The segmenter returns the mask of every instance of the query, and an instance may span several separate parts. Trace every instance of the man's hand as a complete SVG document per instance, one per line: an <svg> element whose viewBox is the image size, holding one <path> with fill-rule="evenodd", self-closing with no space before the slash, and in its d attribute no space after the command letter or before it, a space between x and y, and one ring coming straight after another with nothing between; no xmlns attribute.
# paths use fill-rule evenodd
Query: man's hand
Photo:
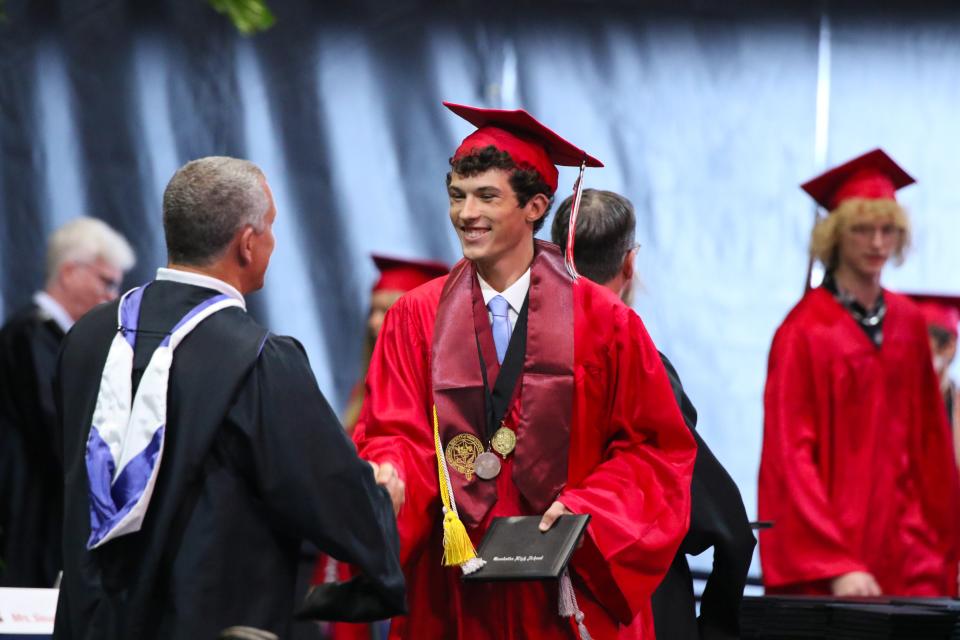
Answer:
<svg viewBox="0 0 960 640"><path fill-rule="evenodd" d="M831 582L831 590L833 595L838 596L863 596L874 597L883 595L879 585L873 576L869 572L855 571L834 578Z"/></svg>
<svg viewBox="0 0 960 640"><path fill-rule="evenodd" d="M545 532L550 529L558 518L562 515L573 515L573 512L568 509L560 501L555 501L544 514L539 525L539 529L541 532Z"/></svg>
<svg viewBox="0 0 960 640"><path fill-rule="evenodd" d="M405 500L405 484L392 464L388 462L378 464L372 461L368 461L373 469L376 482L387 490L390 496L392 502L395 515L398 514Z"/></svg>

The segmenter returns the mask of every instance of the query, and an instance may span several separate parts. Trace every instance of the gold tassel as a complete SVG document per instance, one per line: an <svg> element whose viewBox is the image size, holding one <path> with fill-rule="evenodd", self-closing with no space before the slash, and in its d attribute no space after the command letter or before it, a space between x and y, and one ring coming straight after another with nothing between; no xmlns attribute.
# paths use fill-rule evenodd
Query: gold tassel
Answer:
<svg viewBox="0 0 960 640"><path fill-rule="evenodd" d="M459 519L453 499L452 491L447 474L445 457L440 444L438 418L435 405L433 411L434 434L441 498L443 505L444 518L443 523L443 566L460 566L466 573L470 573L484 564L482 560L478 558L474 547L461 520Z"/></svg>
<svg viewBox="0 0 960 640"><path fill-rule="evenodd" d="M444 516L443 528L444 532L443 543L444 548L443 565L448 566L459 566L476 557L476 552L464 526L457 514L449 509Z"/></svg>

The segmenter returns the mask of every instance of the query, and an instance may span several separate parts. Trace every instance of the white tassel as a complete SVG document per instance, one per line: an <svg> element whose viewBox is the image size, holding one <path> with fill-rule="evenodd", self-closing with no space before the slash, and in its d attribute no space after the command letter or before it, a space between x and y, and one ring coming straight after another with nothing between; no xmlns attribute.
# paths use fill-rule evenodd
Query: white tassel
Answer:
<svg viewBox="0 0 960 640"><path fill-rule="evenodd" d="M585 615L579 608L569 574L568 569L565 568L560 578L559 589L559 616L566 618L573 617L577 623L580 637L581 640L592 640L592 637L588 631L584 621Z"/></svg>
<svg viewBox="0 0 960 640"><path fill-rule="evenodd" d="M478 556L468 560L460 565L464 575L470 574L482 568L487 562Z"/></svg>

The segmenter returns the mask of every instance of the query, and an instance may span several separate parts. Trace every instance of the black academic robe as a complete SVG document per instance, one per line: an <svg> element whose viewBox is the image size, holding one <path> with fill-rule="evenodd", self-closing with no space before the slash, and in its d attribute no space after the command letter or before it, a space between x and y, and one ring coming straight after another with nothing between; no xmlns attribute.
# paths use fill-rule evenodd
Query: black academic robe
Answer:
<svg viewBox="0 0 960 640"><path fill-rule="evenodd" d="M660 354L685 421L697 441L697 453L691 486L691 513L690 528L665 578L652 597L656 637L682 640L738 638L740 604L756 541L750 528L740 493L735 483L696 431L697 411L684 391L678 374L667 358ZM698 555L712 546L714 550L714 566L702 595L699 621L696 616L692 579L686 555Z"/></svg>
<svg viewBox="0 0 960 640"><path fill-rule="evenodd" d="M0 331L0 561L0 587L52 587L61 566L60 544L62 521L62 449L56 424L52 387L57 355L64 333L38 306L32 304L13 315Z"/></svg>
<svg viewBox="0 0 960 640"><path fill-rule="evenodd" d="M141 530L88 552L86 545L90 531L85 450L102 369L117 328L117 302L99 307L79 321L65 340L54 390L63 427L66 471L63 581L58 606L54 637L59 639L168 638L213 639L226 627L245 624L287 637L293 613L294 582L301 539L309 539L330 556L357 566L366 579L364 588L371 616L388 617L404 610L404 584L398 558L398 540L389 495L375 483L369 464L362 462L318 388L302 347L294 339L270 335L239 308L224 309L200 323L176 350L170 374L165 448L154 492ZM143 296L133 374L135 384L160 338L185 312L217 292L160 280L150 285ZM339 602L333 597L320 616L336 617ZM356 584L346 594L356 594Z"/></svg>

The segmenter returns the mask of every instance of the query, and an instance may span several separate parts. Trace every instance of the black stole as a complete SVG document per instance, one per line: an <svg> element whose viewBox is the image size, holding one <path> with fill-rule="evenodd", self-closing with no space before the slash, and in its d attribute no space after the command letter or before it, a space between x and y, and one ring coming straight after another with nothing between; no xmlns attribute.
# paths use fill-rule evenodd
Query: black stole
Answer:
<svg viewBox="0 0 960 640"><path fill-rule="evenodd" d="M566 483L574 382L573 282L565 269L559 247L536 240L528 303L527 347L515 402L520 401L518 424L510 426L517 432L517 446L514 452L513 481L534 512L545 511ZM486 429L489 414L485 399L486 393L477 346L483 355L488 381L494 382L500 372L490 326L473 263L463 259L453 268L441 294L434 329L431 365L432 386L439 419L441 447L458 434L470 433L487 445ZM496 501L496 481L485 481L474 476L468 481L464 475L449 466L450 477L461 518L467 526L478 526Z"/></svg>

